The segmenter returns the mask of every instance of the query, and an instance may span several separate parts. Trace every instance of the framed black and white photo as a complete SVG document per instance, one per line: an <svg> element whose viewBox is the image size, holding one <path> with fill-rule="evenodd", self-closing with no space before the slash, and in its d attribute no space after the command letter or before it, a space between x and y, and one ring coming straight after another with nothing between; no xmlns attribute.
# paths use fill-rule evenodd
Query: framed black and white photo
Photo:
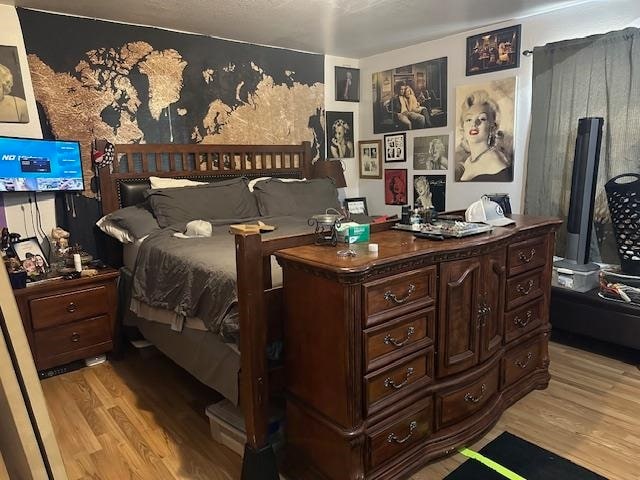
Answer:
<svg viewBox="0 0 640 480"><path fill-rule="evenodd" d="M444 57L374 73L372 77L372 94L373 122L374 134L430 128L443 127L447 125L447 58Z"/></svg>
<svg viewBox="0 0 640 480"><path fill-rule="evenodd" d="M360 90L360 72L358 68L344 67L335 67L335 101L359 102Z"/></svg>
<svg viewBox="0 0 640 480"><path fill-rule="evenodd" d="M413 166L414 170L448 170L448 164L449 140L449 134L440 135L421 137L414 137L413 142Z"/></svg>
<svg viewBox="0 0 640 480"><path fill-rule="evenodd" d="M0 46L0 83L3 89L3 95L0 99L0 123L29 123L29 118L28 109L25 99L25 95L18 54L17 47L13 46Z"/></svg>
<svg viewBox="0 0 640 480"><path fill-rule="evenodd" d="M516 25L501 29L487 32L467 37L466 48L466 76L476 75L519 67L520 61L521 25Z"/></svg>
<svg viewBox="0 0 640 480"><path fill-rule="evenodd" d="M354 158L353 131L353 112L338 112L326 111L326 118L327 152L327 158L332 159Z"/></svg>
<svg viewBox="0 0 640 480"><path fill-rule="evenodd" d="M359 170L361 179L382 179L382 140L372 140L370 141L362 141L358 142L359 152Z"/></svg>
<svg viewBox="0 0 640 480"><path fill-rule="evenodd" d="M384 137L385 162L406 162L406 133L399 133L386 135Z"/></svg>
<svg viewBox="0 0 640 480"><path fill-rule="evenodd" d="M345 208L349 214L355 214L368 215L367 201L365 197L355 197L353 198L345 198L344 202Z"/></svg>
<svg viewBox="0 0 640 480"><path fill-rule="evenodd" d="M414 208L425 209L434 209L439 212L445 211L446 185L446 175L414 175L413 179L414 191Z"/></svg>

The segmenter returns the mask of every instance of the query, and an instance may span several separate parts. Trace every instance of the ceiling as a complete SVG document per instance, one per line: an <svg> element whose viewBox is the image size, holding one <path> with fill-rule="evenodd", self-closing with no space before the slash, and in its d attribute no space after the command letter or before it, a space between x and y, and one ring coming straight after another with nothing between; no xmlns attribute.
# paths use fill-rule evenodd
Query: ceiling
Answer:
<svg viewBox="0 0 640 480"><path fill-rule="evenodd" d="M515 19L589 1L585 0L311 0L40 0L0 0L0 3L94 18L160 27L265 45L353 58L360 58L465 31L506 20Z"/></svg>

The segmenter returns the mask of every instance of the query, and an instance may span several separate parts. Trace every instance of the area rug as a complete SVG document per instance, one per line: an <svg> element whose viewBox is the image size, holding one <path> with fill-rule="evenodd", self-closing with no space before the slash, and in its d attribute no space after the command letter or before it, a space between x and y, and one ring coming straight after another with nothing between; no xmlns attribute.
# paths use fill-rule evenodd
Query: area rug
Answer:
<svg viewBox="0 0 640 480"><path fill-rule="evenodd" d="M589 470L510 433L505 432L476 453L470 450L460 452L471 458L446 477L444 480L523 480L606 480L606 478L594 473Z"/></svg>

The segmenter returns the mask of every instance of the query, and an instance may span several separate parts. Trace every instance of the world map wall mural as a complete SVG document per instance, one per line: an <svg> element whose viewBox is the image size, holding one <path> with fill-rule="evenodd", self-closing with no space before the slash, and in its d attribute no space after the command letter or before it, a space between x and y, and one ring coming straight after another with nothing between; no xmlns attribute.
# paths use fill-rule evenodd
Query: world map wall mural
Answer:
<svg viewBox="0 0 640 480"><path fill-rule="evenodd" d="M93 139L105 139L113 143L297 144L306 140L311 141L314 155L317 159L324 150L323 110L324 106L324 56L157 29L18 9L35 94L45 137L81 141L86 186L92 177L90 146Z"/></svg>

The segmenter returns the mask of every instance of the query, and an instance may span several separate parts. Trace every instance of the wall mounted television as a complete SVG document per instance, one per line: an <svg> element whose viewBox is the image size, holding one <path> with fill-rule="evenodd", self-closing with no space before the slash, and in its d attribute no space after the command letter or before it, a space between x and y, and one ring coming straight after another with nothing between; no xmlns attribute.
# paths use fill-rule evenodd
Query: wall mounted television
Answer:
<svg viewBox="0 0 640 480"><path fill-rule="evenodd" d="M0 137L0 192L45 192L68 191L84 191L83 173L79 141L46 140L6 137Z"/></svg>

